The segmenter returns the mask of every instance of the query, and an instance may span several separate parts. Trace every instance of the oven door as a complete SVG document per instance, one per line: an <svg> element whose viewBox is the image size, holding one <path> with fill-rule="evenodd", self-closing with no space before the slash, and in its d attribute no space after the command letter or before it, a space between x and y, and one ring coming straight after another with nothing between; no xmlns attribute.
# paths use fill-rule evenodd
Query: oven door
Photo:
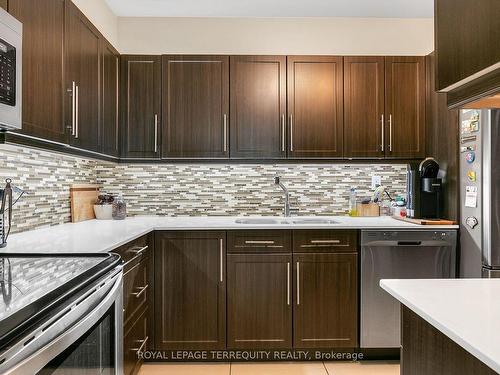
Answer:
<svg viewBox="0 0 500 375"><path fill-rule="evenodd" d="M0 355L0 374L98 374L121 375L123 371L123 326L122 269L119 267L84 290L79 296L63 309L59 310L53 317L19 340L6 351Z"/></svg>

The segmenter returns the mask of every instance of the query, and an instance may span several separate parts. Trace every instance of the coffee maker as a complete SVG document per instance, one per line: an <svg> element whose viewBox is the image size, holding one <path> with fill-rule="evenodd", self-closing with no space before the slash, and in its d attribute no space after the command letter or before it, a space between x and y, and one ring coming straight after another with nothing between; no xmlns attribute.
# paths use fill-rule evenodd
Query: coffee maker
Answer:
<svg viewBox="0 0 500 375"><path fill-rule="evenodd" d="M411 218L428 219L437 219L441 218L442 212L442 201L443 187L442 179L438 177L439 169L439 165L434 158L425 158L416 169L409 167L407 175L407 216Z"/></svg>

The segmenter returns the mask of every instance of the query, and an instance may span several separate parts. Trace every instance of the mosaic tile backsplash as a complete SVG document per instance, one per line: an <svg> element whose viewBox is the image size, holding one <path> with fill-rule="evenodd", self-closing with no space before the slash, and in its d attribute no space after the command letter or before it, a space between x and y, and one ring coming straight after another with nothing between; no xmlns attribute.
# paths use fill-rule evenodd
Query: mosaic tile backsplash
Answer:
<svg viewBox="0 0 500 375"><path fill-rule="evenodd" d="M291 194L291 206L299 210L299 215L343 215L347 213L349 188L356 187L359 196L371 196L371 176L376 175L382 176L382 182L392 194L404 194L406 186L406 165L382 164L173 164L117 164L79 158L15 146L0 146L0 178L11 177L16 185L28 191L28 195L16 206L13 231L17 232L41 226L70 222L69 185L73 183L100 183L103 191L123 196L126 201L129 215L209 216L238 215L281 215L283 208L283 192L273 181L275 175L280 175Z"/></svg>

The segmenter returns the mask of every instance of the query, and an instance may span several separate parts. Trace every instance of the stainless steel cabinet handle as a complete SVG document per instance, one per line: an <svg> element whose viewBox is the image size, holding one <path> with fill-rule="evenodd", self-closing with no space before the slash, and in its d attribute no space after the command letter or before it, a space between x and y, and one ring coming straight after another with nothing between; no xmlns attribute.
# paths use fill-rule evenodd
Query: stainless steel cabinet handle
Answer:
<svg viewBox="0 0 500 375"><path fill-rule="evenodd" d="M221 237L220 242L220 282L223 282L223 276L224 260L223 255L224 257L223 240Z"/></svg>
<svg viewBox="0 0 500 375"><path fill-rule="evenodd" d="M300 305L300 262L296 262L296 269L297 287L297 305Z"/></svg>
<svg viewBox="0 0 500 375"><path fill-rule="evenodd" d="M245 240L245 244L274 244L275 242L276 241L268 240Z"/></svg>
<svg viewBox="0 0 500 375"><path fill-rule="evenodd" d="M138 246L134 247L133 247L127 250L126 252L135 254L136 255L141 255L148 249L148 245L147 245L143 247Z"/></svg>
<svg viewBox="0 0 500 375"><path fill-rule="evenodd" d="M383 152L385 148L385 144L384 146L385 140L384 141L385 136L385 127L384 114L382 114L381 117L381 151Z"/></svg>
<svg viewBox="0 0 500 375"><path fill-rule="evenodd" d="M282 148L282 152L285 152L286 135L285 120L285 114L282 114L281 122L282 140L281 138Z"/></svg>
<svg viewBox="0 0 500 375"><path fill-rule="evenodd" d="M139 291L134 293L130 293L133 295L137 298L138 298L148 289L149 285L150 284L148 284L143 287L138 287Z"/></svg>
<svg viewBox="0 0 500 375"><path fill-rule="evenodd" d="M147 342L148 342L149 337L147 335L146 338L142 340L140 340L136 341L141 343L141 346L138 348L129 349L132 351L141 352L142 352L145 347Z"/></svg>
<svg viewBox="0 0 500 375"><path fill-rule="evenodd" d="M287 305L290 305L290 264L288 261L287 266Z"/></svg>
<svg viewBox="0 0 500 375"><path fill-rule="evenodd" d="M342 241L338 240L311 240L310 243L313 244L338 244Z"/></svg>
<svg viewBox="0 0 500 375"><path fill-rule="evenodd" d="M76 85L75 90L75 103L76 107L75 112L75 138L78 138L79 136L79 87L80 86Z"/></svg>
<svg viewBox="0 0 500 375"><path fill-rule="evenodd" d="M157 153L158 151L158 116L156 113L154 116L154 152Z"/></svg>
<svg viewBox="0 0 500 375"><path fill-rule="evenodd" d="M76 82L72 80L72 88L67 90L71 95L71 135L74 136L75 134L75 122L76 102L76 95L75 97L76 91Z"/></svg>
<svg viewBox="0 0 500 375"><path fill-rule="evenodd" d="M392 152L392 114L390 114L389 117L389 151Z"/></svg>
<svg viewBox="0 0 500 375"><path fill-rule="evenodd" d="M227 116L225 113L223 116L223 148L224 152L227 152Z"/></svg>
<svg viewBox="0 0 500 375"><path fill-rule="evenodd" d="M293 114L290 114L290 151L293 151Z"/></svg>

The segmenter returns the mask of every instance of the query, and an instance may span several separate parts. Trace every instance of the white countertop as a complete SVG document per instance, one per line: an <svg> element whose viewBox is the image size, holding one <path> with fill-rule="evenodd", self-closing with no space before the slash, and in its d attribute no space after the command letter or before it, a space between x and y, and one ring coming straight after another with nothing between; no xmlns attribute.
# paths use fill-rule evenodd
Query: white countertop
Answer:
<svg viewBox="0 0 500 375"><path fill-rule="evenodd" d="M495 371L500 373L500 279L444 279L440 280L381 280L380 286L406 306L470 353Z"/></svg>
<svg viewBox="0 0 500 375"><path fill-rule="evenodd" d="M42 253L85 253L108 252L130 241L154 230L221 230L252 229L376 229L399 230L403 229L426 230L436 230L457 229L459 226L422 226L397 220L390 217L360 217L354 218L345 216L337 217L320 217L324 219L335 220L337 224L320 224L308 225L291 223L291 220L306 219L312 217L295 217L291 218L271 217L281 221L287 220L287 224L236 224L235 219L248 219L252 217L166 217L158 216L139 216L120 221L107 221L91 220L78 223L71 223L14 234L9 237L7 247L0 250L0 252L21 253L33 252Z"/></svg>

